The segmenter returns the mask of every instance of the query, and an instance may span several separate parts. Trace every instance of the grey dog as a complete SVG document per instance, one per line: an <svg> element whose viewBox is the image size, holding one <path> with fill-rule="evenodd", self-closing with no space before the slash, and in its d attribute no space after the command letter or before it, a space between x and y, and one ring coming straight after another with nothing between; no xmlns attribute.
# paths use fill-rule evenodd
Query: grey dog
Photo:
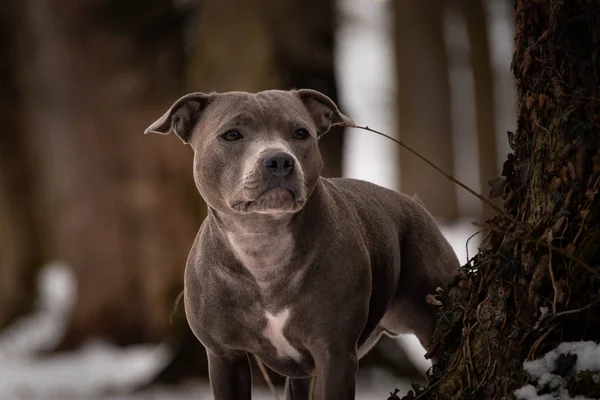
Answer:
<svg viewBox="0 0 600 400"><path fill-rule="evenodd" d="M176 101L168 111L144 132L166 134L173 132L194 150L193 174L198 190L208 206L208 214L200 228L188 258L185 274L184 303L190 327L207 351L211 389L216 400L246 400L251 398L251 375L248 353L256 355L273 370L286 376L286 399L307 399L310 376L316 376L314 398L319 400L354 399L358 360L374 345L383 333L391 335L414 333L425 347L429 343L436 321L435 308L426 302L426 295L448 284L458 271L459 261L430 214L412 197L363 181L343 178L327 179L320 176L323 163L317 140L336 122L352 123L326 95L313 90L304 89L291 91L271 90L254 94L242 92L188 94Z"/></svg>

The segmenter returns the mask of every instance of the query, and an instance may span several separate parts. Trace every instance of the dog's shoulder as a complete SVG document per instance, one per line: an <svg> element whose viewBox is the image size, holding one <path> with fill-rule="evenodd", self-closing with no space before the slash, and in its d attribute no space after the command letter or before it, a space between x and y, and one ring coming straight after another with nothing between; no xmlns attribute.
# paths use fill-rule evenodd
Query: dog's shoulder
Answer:
<svg viewBox="0 0 600 400"><path fill-rule="evenodd" d="M431 225L433 218L421 203L413 197L367 181L348 178L323 178L323 185L329 192L341 197L348 203L362 221L374 229L378 229L391 223L400 231L404 231L413 225L425 223Z"/></svg>
<svg viewBox="0 0 600 400"><path fill-rule="evenodd" d="M422 203L413 197L397 191L367 181L350 178L324 178L325 184L337 189L349 201L356 204L359 207L365 206L371 208L375 207L377 208L392 209L410 213L414 207L423 208Z"/></svg>

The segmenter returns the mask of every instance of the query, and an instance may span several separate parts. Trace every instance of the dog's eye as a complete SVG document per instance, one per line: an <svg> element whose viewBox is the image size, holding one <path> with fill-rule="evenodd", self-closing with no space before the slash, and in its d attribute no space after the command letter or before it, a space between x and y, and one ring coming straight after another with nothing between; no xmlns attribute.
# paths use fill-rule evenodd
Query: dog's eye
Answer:
<svg viewBox="0 0 600 400"><path fill-rule="evenodd" d="M234 141L239 140L243 138L243 136L237 131L231 130L233 131L229 131L221 135L221 137L225 140L230 141Z"/></svg>
<svg viewBox="0 0 600 400"><path fill-rule="evenodd" d="M300 140L306 140L309 136L308 130L302 128L297 130L296 130L293 136L295 139Z"/></svg>

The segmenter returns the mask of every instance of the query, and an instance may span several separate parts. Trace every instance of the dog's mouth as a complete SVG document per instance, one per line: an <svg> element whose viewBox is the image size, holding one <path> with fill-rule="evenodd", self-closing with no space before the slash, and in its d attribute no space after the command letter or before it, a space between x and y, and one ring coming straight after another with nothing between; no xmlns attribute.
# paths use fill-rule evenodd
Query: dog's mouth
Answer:
<svg viewBox="0 0 600 400"><path fill-rule="evenodd" d="M298 196L297 191L283 186L276 186L274 187L269 187L253 199L236 201L231 204L232 209L241 213L262 213L266 214L294 212L298 211L303 205L305 200L300 196Z"/></svg>
<svg viewBox="0 0 600 400"><path fill-rule="evenodd" d="M286 188L280 187L277 187L268 189L259 196L255 201L261 201L274 204L284 204L295 201L295 196L294 192Z"/></svg>

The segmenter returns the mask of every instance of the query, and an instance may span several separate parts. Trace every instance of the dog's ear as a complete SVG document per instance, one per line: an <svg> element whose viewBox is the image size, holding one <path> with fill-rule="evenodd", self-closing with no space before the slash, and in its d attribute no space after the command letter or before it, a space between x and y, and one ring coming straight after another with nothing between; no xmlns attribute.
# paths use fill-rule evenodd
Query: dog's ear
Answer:
<svg viewBox="0 0 600 400"><path fill-rule="evenodd" d="M327 96L317 91L309 89L303 89L295 91L300 98L311 115L317 128L318 134L320 136L328 132L332 124L341 122L352 126L356 124L348 117L340 112L335 103Z"/></svg>
<svg viewBox="0 0 600 400"><path fill-rule="evenodd" d="M182 97L173 104L166 113L147 128L144 132L144 134L152 133L166 135L173 131L184 143L188 143L194 127L198 121L202 112L209 103L212 96L204 93L191 93Z"/></svg>

